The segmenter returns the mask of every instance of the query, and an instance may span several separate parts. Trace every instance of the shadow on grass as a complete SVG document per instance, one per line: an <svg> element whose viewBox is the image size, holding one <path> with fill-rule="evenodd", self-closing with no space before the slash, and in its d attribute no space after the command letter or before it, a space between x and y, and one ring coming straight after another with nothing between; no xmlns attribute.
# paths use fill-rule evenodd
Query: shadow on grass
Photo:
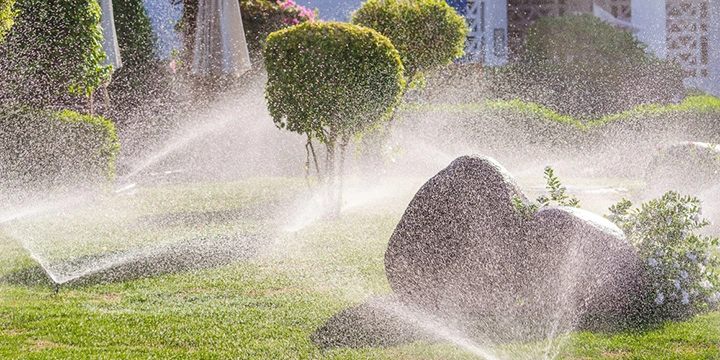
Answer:
<svg viewBox="0 0 720 360"><path fill-rule="evenodd" d="M262 221L267 219L275 213L281 203L278 201L253 205L245 207L221 210L207 211L195 211L173 212L143 216L137 219L136 225L141 227L162 228L182 226L199 226L223 224L227 224L242 220L247 220Z"/></svg>
<svg viewBox="0 0 720 360"><path fill-rule="evenodd" d="M402 306L396 299L389 297L372 299L362 304L344 309L330 318L310 336L311 341L318 347L322 349L341 348L392 347L422 340L438 340L420 324L420 319L402 313Z"/></svg>
<svg viewBox="0 0 720 360"><path fill-rule="evenodd" d="M187 241L139 250L122 251L76 258L65 262L49 265L53 269L60 271L64 274L73 274L71 279L64 283L63 287L75 287L127 281L192 270L210 268L225 265L241 260L246 260L255 257L264 242L260 236L219 236ZM0 283L15 285L34 286L53 286L54 282L43 268L39 265L0 276Z"/></svg>

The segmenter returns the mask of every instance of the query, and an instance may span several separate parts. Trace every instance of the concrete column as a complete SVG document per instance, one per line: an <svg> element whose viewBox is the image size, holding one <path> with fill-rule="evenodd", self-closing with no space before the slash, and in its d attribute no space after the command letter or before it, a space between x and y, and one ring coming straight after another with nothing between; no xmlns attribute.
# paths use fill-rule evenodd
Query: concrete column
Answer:
<svg viewBox="0 0 720 360"><path fill-rule="evenodd" d="M485 14L486 18L484 31L486 48L485 49L484 64L491 66L501 66L507 63L508 42L507 27L508 29L507 12L507 0L485 0Z"/></svg>
<svg viewBox="0 0 720 360"><path fill-rule="evenodd" d="M666 58L667 35L666 24L666 0L633 0L631 5L632 19L632 24L640 29L636 34L637 39L648 45L647 51L651 52L662 59Z"/></svg>
<svg viewBox="0 0 720 360"><path fill-rule="evenodd" d="M709 0L709 25L708 48L709 62L708 66L709 76L705 90L715 96L720 96L720 0Z"/></svg>

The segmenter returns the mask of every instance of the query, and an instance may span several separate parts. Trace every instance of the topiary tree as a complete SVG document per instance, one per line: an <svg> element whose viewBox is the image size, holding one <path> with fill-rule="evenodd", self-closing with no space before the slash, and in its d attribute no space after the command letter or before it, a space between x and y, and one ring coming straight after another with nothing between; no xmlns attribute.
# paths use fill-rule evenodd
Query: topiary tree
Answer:
<svg viewBox="0 0 720 360"><path fill-rule="evenodd" d="M306 23L272 33L268 38L264 58L268 74L266 96L270 113L277 127L283 129L307 135L309 146L314 138L325 144L327 151L327 172L331 190L335 177L335 150L339 145L341 152L340 174L344 150L350 139L376 126L386 118L399 101L404 86L403 67L397 51L386 37L371 29L344 23L330 22L326 23Z"/></svg>
<svg viewBox="0 0 720 360"><path fill-rule="evenodd" d="M399 52L407 75L413 77L448 64L463 55L465 40L468 30L465 19L461 16L443 0L367 0L352 15L351 23L372 28L388 37Z"/></svg>
<svg viewBox="0 0 720 360"><path fill-rule="evenodd" d="M0 43L4 42L4 36L8 30L12 27L13 23L14 12L13 8L14 0L0 0Z"/></svg>
<svg viewBox="0 0 720 360"><path fill-rule="evenodd" d="M57 104L67 99L67 93L89 96L95 88L108 81L112 68L101 64L106 58L101 46L102 34L100 23L100 6L96 0L16 0L15 7L17 14L13 27L6 37L6 41L0 48L0 67L5 71L4 77L3 91L15 100L27 103L42 105Z"/></svg>

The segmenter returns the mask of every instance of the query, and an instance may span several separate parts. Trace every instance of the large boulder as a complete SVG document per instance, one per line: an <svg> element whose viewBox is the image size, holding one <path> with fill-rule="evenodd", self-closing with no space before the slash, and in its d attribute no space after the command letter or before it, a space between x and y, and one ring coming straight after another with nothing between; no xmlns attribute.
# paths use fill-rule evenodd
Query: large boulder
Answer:
<svg viewBox="0 0 720 360"><path fill-rule="evenodd" d="M402 302L462 323L483 334L512 338L532 336L546 336L574 328L605 328L627 318L638 308L638 301L643 298L644 280L643 267L634 249L617 227L600 217L575 208L551 207L532 213L519 212L515 204L528 201L509 173L492 158L477 156L465 156L457 159L426 183L412 200L390 239L385 256L386 273L390 286Z"/></svg>

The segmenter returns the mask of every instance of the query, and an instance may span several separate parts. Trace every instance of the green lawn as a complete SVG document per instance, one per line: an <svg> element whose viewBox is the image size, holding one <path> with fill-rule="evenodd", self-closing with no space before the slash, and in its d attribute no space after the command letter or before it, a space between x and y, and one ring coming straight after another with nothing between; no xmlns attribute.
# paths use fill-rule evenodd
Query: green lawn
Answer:
<svg viewBox="0 0 720 360"><path fill-rule="evenodd" d="M261 179L233 183L176 185L137 189L133 192L110 195L76 209L62 211L62 222L51 214L39 215L5 224L0 228L0 275L19 274L37 265L18 241L19 237L33 236L38 239L58 235L54 242L36 241L59 261L64 258L168 244L227 235L240 242L245 235L262 240L252 257L212 267L165 273L145 278L140 271L124 280L105 283L69 283L54 297L52 284L23 283L21 276L0 284L0 359L155 359L187 358L202 359L478 359L479 349L506 359L555 357L569 359L621 358L634 359L720 359L720 313L711 313L683 323L671 323L639 333L601 334L570 334L549 342L475 347L462 342L418 342L397 347L319 350L308 337L332 315L349 306L390 293L383 269L384 248L405 206L422 181L406 181L398 188L382 188L386 199L362 203L372 197L362 193L347 197L348 208L339 219L311 222L296 231L283 231L290 220L306 213L305 207L293 205L308 190L302 179ZM58 242L78 245L66 251L52 251Z"/></svg>

